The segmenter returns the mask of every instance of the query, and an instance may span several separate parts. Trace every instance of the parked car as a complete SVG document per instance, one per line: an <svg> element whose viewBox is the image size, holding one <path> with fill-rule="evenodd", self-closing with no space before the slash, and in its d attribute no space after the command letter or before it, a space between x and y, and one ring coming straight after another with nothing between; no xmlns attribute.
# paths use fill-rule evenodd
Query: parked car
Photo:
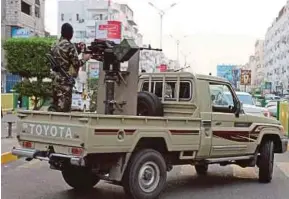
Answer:
<svg viewBox="0 0 289 199"><path fill-rule="evenodd" d="M288 102L289 104L289 100L288 100L284 98L285 99L275 100L269 101L267 105L266 106L266 107L270 113L272 115L270 116L277 117L277 107L278 101L284 102Z"/></svg>
<svg viewBox="0 0 289 199"><path fill-rule="evenodd" d="M270 117L270 113L268 109L266 108L260 107L256 105L255 101L252 96L252 95L246 92L236 92L236 94L239 99L242 103L243 105L243 109L245 112L246 113L257 115L261 115L266 117ZM229 93L228 94L229 96Z"/></svg>
<svg viewBox="0 0 289 199"><path fill-rule="evenodd" d="M71 110L75 110L79 111L82 110L82 101L81 94L77 94L76 93L72 94L72 101Z"/></svg>

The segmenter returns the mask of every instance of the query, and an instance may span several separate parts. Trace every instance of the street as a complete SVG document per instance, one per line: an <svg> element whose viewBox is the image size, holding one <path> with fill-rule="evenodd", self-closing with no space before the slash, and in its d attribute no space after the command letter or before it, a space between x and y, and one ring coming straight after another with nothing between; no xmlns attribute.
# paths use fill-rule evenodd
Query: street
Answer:
<svg viewBox="0 0 289 199"><path fill-rule="evenodd" d="M197 199L209 199L207 198L222 199L226 198L233 199L247 199L251 198L258 199L287 199L289 195L289 151L285 154L275 156L275 167L273 179L270 184L259 184L257 178L257 169L253 168L247 168L243 169L237 166L230 166L222 167L215 165L210 166L208 176L202 177L197 176L195 170L192 166L179 166L174 168L169 174L167 187L161 198L166 199L175 199L177 198L188 199L192 198ZM92 191L84 193L77 193L70 188L64 181L59 171L50 170L47 162L43 162L36 160L29 162L21 159L2 166L1 182L2 194L2 199L40 199L92 199L96 198L101 199L115 199L113 198L123 199L127 198L123 191L122 187L100 182Z"/></svg>

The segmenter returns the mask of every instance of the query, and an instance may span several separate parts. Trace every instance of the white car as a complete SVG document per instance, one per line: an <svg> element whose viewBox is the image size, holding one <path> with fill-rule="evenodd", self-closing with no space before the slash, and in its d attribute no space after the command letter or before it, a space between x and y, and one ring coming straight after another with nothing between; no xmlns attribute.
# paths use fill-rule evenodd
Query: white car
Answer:
<svg viewBox="0 0 289 199"><path fill-rule="evenodd" d="M73 94L72 97L72 101L71 110L82 111L86 112L85 111L89 110L90 103L90 99L88 96L87 99L83 100L81 96L81 94Z"/></svg>
<svg viewBox="0 0 289 199"><path fill-rule="evenodd" d="M72 94L72 99L71 110L75 110L79 111L82 110L82 101L81 94L74 94L76 93Z"/></svg>
<svg viewBox="0 0 289 199"><path fill-rule="evenodd" d="M256 106L255 101L253 99L252 95L246 92L236 92L237 95L239 99L242 103L243 105L243 109L245 113L247 113L257 115L261 115L267 117L271 117L271 115L268 109L266 108ZM228 95L226 96L231 96L228 92Z"/></svg>

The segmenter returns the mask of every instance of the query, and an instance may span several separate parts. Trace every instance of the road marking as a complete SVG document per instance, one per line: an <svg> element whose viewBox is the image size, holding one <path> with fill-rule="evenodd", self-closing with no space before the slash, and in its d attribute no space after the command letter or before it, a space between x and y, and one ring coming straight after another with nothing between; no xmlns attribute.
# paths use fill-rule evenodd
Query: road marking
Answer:
<svg viewBox="0 0 289 199"><path fill-rule="evenodd" d="M256 169L255 167L251 167L243 168L237 165L230 165L233 169L233 176L238 178L251 179L256 179L258 178L257 174Z"/></svg>
<svg viewBox="0 0 289 199"><path fill-rule="evenodd" d="M277 163L278 168L288 177L289 177L289 162L281 162Z"/></svg>
<svg viewBox="0 0 289 199"><path fill-rule="evenodd" d="M5 152L7 153L2 153L1 156L1 164L5 164L16 160L18 159L18 157L11 154L13 153L9 152Z"/></svg>

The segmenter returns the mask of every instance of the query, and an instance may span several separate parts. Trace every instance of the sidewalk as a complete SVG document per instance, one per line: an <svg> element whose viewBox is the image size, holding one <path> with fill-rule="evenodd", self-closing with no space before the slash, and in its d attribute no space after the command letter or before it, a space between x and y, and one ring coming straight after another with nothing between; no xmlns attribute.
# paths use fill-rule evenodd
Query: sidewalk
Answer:
<svg viewBox="0 0 289 199"><path fill-rule="evenodd" d="M17 140L15 135L14 133L13 138L1 138L1 154L8 152L11 152L12 148L15 147L19 147L18 141Z"/></svg>

